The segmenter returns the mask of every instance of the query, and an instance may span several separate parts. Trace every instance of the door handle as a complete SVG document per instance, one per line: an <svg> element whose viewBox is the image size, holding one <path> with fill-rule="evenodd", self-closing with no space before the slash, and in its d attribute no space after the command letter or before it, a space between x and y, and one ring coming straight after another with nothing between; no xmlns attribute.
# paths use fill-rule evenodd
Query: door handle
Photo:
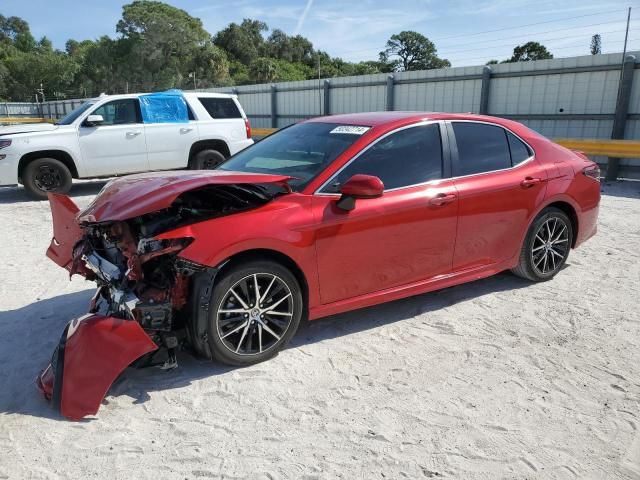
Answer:
<svg viewBox="0 0 640 480"><path fill-rule="evenodd" d="M542 183L543 180L541 178L527 177L525 179L520 182L521 187L524 188L530 188L538 184Z"/></svg>
<svg viewBox="0 0 640 480"><path fill-rule="evenodd" d="M456 200L457 196L454 194L439 193L434 197L429 200L429 205L439 207L453 202Z"/></svg>
<svg viewBox="0 0 640 480"><path fill-rule="evenodd" d="M141 131L130 131L126 132L126 137L128 138L132 138L137 136L141 134Z"/></svg>
<svg viewBox="0 0 640 480"><path fill-rule="evenodd" d="M193 128L189 128L183 127L184 128L180 128L180 132L181 134L185 134L193 130Z"/></svg>

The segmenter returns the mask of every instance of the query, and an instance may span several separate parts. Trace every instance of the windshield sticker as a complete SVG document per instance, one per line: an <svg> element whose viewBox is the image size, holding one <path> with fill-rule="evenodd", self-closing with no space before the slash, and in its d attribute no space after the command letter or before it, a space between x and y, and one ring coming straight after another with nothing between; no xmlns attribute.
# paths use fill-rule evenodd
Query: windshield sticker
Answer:
<svg viewBox="0 0 640 480"><path fill-rule="evenodd" d="M364 126L342 125L343 126L338 126L329 132L331 134L347 134L362 135L368 131L371 127Z"/></svg>

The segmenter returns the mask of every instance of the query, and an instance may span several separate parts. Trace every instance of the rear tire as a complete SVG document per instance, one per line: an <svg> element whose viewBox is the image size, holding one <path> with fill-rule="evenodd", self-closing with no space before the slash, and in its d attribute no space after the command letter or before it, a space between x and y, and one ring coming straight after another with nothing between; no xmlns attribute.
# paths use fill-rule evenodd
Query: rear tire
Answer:
<svg viewBox="0 0 640 480"><path fill-rule="evenodd" d="M574 233L571 221L563 211L554 207L549 207L542 211L533 222L528 231L521 251L518 265L510 271L516 275L527 280L538 282L549 280L557 274L566 262L571 248Z"/></svg>
<svg viewBox="0 0 640 480"><path fill-rule="evenodd" d="M207 330L207 339L213 359L229 365L244 366L255 364L275 357L286 345L298 329L304 308L303 297L298 281L288 269L278 263L268 260L257 260L239 264L222 273L216 280L210 299L210 306Z"/></svg>
<svg viewBox="0 0 640 480"><path fill-rule="evenodd" d="M199 152L193 156L189 164L189 168L195 170L211 170L216 168L226 160L226 157L219 151L211 149L206 149Z"/></svg>
<svg viewBox="0 0 640 480"><path fill-rule="evenodd" d="M47 200L47 192L63 193L67 193L70 189L72 185L72 175L68 168L59 160L52 158L40 158L30 162L23 171L22 178L23 183L28 195L32 198L39 200Z"/></svg>

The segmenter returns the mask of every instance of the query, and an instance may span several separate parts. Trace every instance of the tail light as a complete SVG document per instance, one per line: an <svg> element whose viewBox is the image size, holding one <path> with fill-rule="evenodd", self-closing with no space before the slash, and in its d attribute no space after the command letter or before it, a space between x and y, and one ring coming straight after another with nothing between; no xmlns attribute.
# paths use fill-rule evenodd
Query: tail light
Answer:
<svg viewBox="0 0 640 480"><path fill-rule="evenodd" d="M245 118L244 120L246 132L246 137L247 139L251 139L252 134L251 130L251 126L249 121L248 118Z"/></svg>
<svg viewBox="0 0 640 480"><path fill-rule="evenodd" d="M594 179L599 182L600 180L600 169L598 165L597 164L593 164L583 169L583 174Z"/></svg>

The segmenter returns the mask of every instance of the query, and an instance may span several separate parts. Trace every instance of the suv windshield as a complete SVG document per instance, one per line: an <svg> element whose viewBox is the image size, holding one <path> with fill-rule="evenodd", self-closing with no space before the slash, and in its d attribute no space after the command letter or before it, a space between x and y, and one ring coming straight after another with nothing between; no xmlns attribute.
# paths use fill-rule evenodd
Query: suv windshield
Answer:
<svg viewBox="0 0 640 480"><path fill-rule="evenodd" d="M55 123L57 125L68 125L72 123L83 113L96 102L91 101L87 101L61 119L61 120Z"/></svg>
<svg viewBox="0 0 640 480"><path fill-rule="evenodd" d="M370 128L368 127L343 125L332 123L320 123L313 122L294 125L272 135L235 155L218 168L222 170L292 176L296 178L289 182L293 189L299 191L304 187Z"/></svg>

